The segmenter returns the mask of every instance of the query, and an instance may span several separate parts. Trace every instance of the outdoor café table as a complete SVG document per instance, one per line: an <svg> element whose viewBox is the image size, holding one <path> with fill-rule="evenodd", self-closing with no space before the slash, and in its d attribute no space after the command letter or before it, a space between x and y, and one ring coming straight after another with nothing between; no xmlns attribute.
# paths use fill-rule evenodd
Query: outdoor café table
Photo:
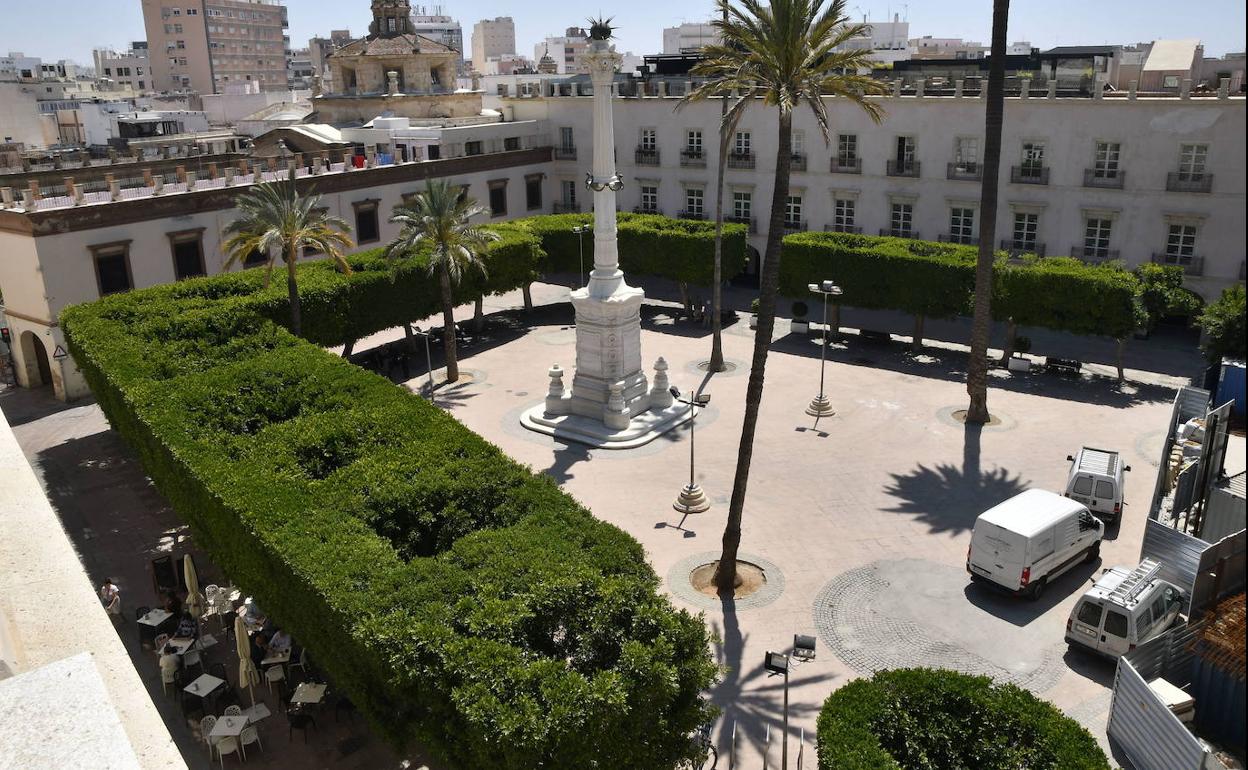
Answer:
<svg viewBox="0 0 1248 770"><path fill-rule="evenodd" d="M291 657L290 650L286 650L281 652L271 653L261 661L261 666L265 667L273 665L284 664L288 663Z"/></svg>
<svg viewBox="0 0 1248 770"><path fill-rule="evenodd" d="M170 648L174 655L182 655L195 644L194 638L170 638L166 644L166 648ZM163 650L159 652L165 652Z"/></svg>
<svg viewBox="0 0 1248 770"><path fill-rule="evenodd" d="M212 738L231 737L237 737L249 722L247 716L224 716L218 718L215 725L208 735Z"/></svg>
<svg viewBox="0 0 1248 770"><path fill-rule="evenodd" d="M140 624L155 628L161 625L172 616L171 613L159 608L150 611L136 621Z"/></svg>
<svg viewBox="0 0 1248 770"><path fill-rule="evenodd" d="M207 674L203 674L184 688L186 692L197 695L203 698L207 698L219 687L225 683L223 679Z"/></svg>
<svg viewBox="0 0 1248 770"><path fill-rule="evenodd" d="M327 686L319 683L304 682L298 685L292 698L291 703L297 703L316 704L321 702L324 696Z"/></svg>
<svg viewBox="0 0 1248 770"><path fill-rule="evenodd" d="M267 707L263 702L259 702L250 708L243 710L243 715L247 718L249 723L254 724L271 715L271 713Z"/></svg>

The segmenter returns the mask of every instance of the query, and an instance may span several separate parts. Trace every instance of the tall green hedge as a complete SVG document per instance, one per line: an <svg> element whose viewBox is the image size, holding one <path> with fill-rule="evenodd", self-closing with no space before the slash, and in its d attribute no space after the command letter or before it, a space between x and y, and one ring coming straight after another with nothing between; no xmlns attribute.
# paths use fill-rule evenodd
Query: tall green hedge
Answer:
<svg viewBox="0 0 1248 770"><path fill-rule="evenodd" d="M672 219L657 215L619 213L618 218L618 244L621 268L628 274L652 275L691 285L709 286L713 283L714 222ZM524 229L538 237L547 256L541 268L546 272L578 272L581 264L580 249L583 241L585 270L592 269L594 251L592 234L577 235L572 232L573 227L593 223L593 214L563 214L541 216L515 220L509 224ZM725 223L723 231L722 277L726 282L743 271L746 259L747 229L743 224Z"/></svg>
<svg viewBox="0 0 1248 770"><path fill-rule="evenodd" d="M61 318L71 353L113 426L139 455L147 472L218 565L292 634L380 731L398 745L414 740L448 763L463 768L668 768L692 751L687 735L710 718L711 708L701 694L715 677L705 625L658 594L659 583L639 543L617 528L598 520L546 477L519 465L442 410L318 347L347 340L436 310L436 282L425 279L420 258L390 267L374 253L354 257L351 277L316 262L298 267L307 342L288 333L283 280L263 291L257 269L140 290L66 309ZM489 279L461 288L461 296L506 290L529 279L544 255L532 234L502 226L506 234L488 253Z"/></svg>
<svg viewBox="0 0 1248 770"><path fill-rule="evenodd" d="M830 278L843 288L841 304L853 307L896 310L919 316L949 318L968 314L973 299L976 247L970 246L848 234L797 233L784 238L781 267L781 291L796 298L807 294L807 284ZM1125 340L1139 323L1136 298L1140 286L1136 277L1116 264L1092 266L1069 258L1049 258L1016 264L1001 258L994 267L993 314L999 319L1013 318L1016 324L1089 335L1103 335Z"/></svg>
<svg viewBox="0 0 1248 770"><path fill-rule="evenodd" d="M916 668L882 671L869 678L855 680L838 689L824 702L817 724L817 753L819 770L945 770L949 768L975 768L979 770L1109 770L1108 760L1090 733L1051 704L1012 684L996 685L990 678L951 671Z"/></svg>

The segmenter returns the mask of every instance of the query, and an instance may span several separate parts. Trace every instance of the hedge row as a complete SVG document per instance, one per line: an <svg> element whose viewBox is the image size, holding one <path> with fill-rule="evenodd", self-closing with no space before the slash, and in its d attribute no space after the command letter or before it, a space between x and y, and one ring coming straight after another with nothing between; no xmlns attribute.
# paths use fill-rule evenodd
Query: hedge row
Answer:
<svg viewBox="0 0 1248 770"><path fill-rule="evenodd" d="M916 668L882 671L869 678L854 680L833 693L824 703L817 724L817 753L819 770L944 770L948 768L975 768L985 770L1109 770L1108 760L1090 733L1051 704L1012 684L995 685L990 678L951 671Z"/></svg>
<svg viewBox="0 0 1248 770"><path fill-rule="evenodd" d="M691 285L711 286L713 278L714 222L672 219L657 215L619 213L618 218L618 245L621 269L627 274L656 276ZM526 230L536 236L547 256L543 263L543 272L577 273L580 269L582 244L586 273L592 268L594 251L593 235L589 233L579 236L572 232L573 227L593 223L593 214L561 214L514 220L510 224ZM722 276L724 281L730 280L744 269L746 259L747 229L743 224L727 223L723 226Z"/></svg>
<svg viewBox="0 0 1248 770"><path fill-rule="evenodd" d="M252 270L114 295L66 310L61 317L69 348L112 425L140 457L147 472L219 566L307 648L316 662L392 742L417 742L449 764L465 768L669 768L692 750L687 735L710 718L711 708L701 695L715 677L705 625L661 596L641 545L618 528L597 520L546 476L530 472L440 409L320 348L435 311L437 283L426 278L419 257L390 268L375 253L353 256L351 277L316 262L298 267L307 342L288 333L283 280L263 291L260 271ZM531 279L544 254L532 234L503 225L504 238L490 248L489 278L461 289L461 296L507 290Z"/></svg>
<svg viewBox="0 0 1248 770"><path fill-rule="evenodd" d="M917 316L951 318L969 314L974 292L977 249L973 246L837 233L797 233L784 238L781 267L781 293L798 298L807 295L807 284L831 278L844 290L840 304L860 308L897 310ZM994 268L993 315L1001 321L1012 317L1017 325L1042 327L1079 334L1104 335L1124 340L1140 324L1139 281L1129 272L1114 264L1093 266L1066 257L1011 263L1001 255Z"/></svg>

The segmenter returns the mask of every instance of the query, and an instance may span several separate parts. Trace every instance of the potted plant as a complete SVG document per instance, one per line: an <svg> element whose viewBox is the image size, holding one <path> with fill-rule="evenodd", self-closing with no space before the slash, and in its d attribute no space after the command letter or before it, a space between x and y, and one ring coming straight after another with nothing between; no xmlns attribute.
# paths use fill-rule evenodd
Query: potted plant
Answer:
<svg viewBox="0 0 1248 770"><path fill-rule="evenodd" d="M753 329L757 328L758 321L759 299L755 298L750 305L750 310L751 314L749 322L749 328Z"/></svg>
<svg viewBox="0 0 1248 770"><path fill-rule="evenodd" d="M802 301L795 301L791 307L792 312L791 329L792 333L809 334L809 323L807 319L807 315L809 310L808 305Z"/></svg>

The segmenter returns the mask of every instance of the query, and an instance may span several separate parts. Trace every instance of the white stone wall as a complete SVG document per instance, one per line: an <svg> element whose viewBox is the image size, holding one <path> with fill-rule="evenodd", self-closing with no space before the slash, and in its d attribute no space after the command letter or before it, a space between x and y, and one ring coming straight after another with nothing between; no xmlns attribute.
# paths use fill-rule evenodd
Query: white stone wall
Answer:
<svg viewBox="0 0 1248 770"><path fill-rule="evenodd" d="M1006 99L997 241L1011 237L1014 207L1032 207L1040 212L1038 239L1052 256L1065 255L1082 243L1085 211L1109 211L1114 220L1110 247L1133 267L1164 251L1168 222L1181 217L1200 222L1195 252L1204 258L1203 276L1189 276L1188 285L1209 300L1241 276L1245 255L1245 99L1047 99L1043 93L1024 99ZM855 196L858 202L857 223L867 235L888 227L891 196L914 198L914 230L930 241L950 231L950 206L955 203L978 209L979 183L946 179L958 137L977 137L982 162L984 101L969 97L878 97L887 117L878 125L846 100L828 99L833 145L825 145L811 111L804 106L795 112L794 129L802 135L809 170L792 174L791 189L804 200L802 216L813 231L831 223L834 191ZM658 183L660 211L672 217L685 207L685 186L704 186L707 218L713 218L719 103L691 104L675 112L676 98L616 98L615 129L619 168L627 184L620 194L620 208L627 211L640 204L640 182ZM750 241L760 252L765 240L777 146L776 112L760 105L748 107L739 130L751 132L755 169L727 169L725 207L731 217L732 190L750 190L759 231ZM563 180L582 181L591 163L591 99L583 96L500 99L514 110L515 119L546 119L553 138L567 125L573 128L579 157L553 162L551 189L557 193ZM1212 193L1166 192L1167 172L1177 171L1180 143L1209 143L1208 170L1213 173ZM1084 170L1092 166L1096 140L1120 142L1125 182L1122 190L1083 187ZM1049 185L1009 184L1010 166L1019 165L1025 140L1044 140ZM914 136L921 175L917 179L885 175L898 136ZM838 133L856 133L862 174L830 174ZM706 168L681 167L679 160L687 129L702 129ZM660 166L636 165L633 154L643 127L657 128ZM583 210L588 199L578 194Z"/></svg>

